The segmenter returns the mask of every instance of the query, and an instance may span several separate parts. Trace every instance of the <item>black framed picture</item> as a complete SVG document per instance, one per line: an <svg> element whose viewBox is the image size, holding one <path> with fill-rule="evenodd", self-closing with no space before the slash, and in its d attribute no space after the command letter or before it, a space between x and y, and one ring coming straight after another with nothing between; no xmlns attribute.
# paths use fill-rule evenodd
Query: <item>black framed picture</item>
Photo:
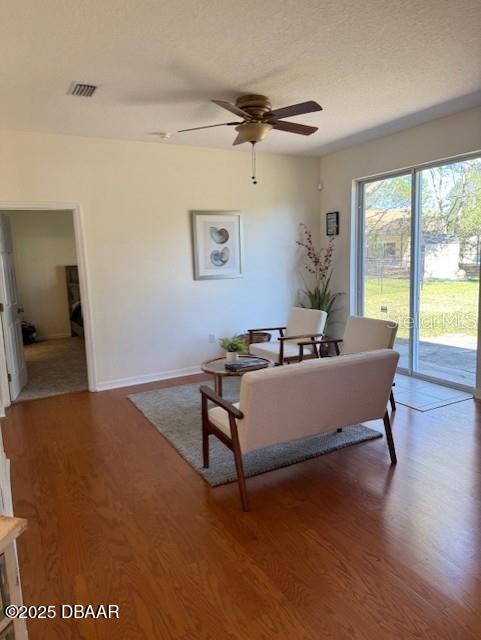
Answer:
<svg viewBox="0 0 481 640"><path fill-rule="evenodd" d="M326 233L328 236L339 235L339 212L330 212L326 214Z"/></svg>

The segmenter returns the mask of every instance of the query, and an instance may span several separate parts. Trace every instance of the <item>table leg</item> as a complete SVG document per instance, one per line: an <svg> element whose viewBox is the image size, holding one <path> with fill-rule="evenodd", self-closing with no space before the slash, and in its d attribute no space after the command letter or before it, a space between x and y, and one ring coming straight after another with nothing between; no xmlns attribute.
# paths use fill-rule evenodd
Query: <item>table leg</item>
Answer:
<svg viewBox="0 0 481 640"><path fill-rule="evenodd" d="M215 375L214 378L215 390L216 394L222 397L223 389L222 381L222 376L218 375Z"/></svg>

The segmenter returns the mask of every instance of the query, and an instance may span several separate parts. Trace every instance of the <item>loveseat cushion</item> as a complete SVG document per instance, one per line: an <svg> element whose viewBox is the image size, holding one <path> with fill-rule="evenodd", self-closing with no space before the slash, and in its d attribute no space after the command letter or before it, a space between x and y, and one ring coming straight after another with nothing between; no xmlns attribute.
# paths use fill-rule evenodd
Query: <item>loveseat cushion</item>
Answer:
<svg viewBox="0 0 481 640"><path fill-rule="evenodd" d="M231 437L231 433L230 429L228 413L221 407L216 407L209 410L208 414L210 422L213 424L229 437ZM239 403L234 403L235 408L239 408Z"/></svg>

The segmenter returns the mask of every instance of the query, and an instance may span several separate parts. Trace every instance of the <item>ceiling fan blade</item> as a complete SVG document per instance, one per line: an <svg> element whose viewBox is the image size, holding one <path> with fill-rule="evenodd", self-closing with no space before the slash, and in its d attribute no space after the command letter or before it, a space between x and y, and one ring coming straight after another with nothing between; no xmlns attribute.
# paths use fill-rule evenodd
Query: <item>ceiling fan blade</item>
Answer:
<svg viewBox="0 0 481 640"><path fill-rule="evenodd" d="M269 115L269 117L273 117L279 119L305 114L322 110L322 108L317 102L313 101L309 101L297 104L273 110Z"/></svg>
<svg viewBox="0 0 481 640"><path fill-rule="evenodd" d="M223 123L203 126L179 130L178 133L198 130L216 127L223 126L231 126L241 124L240 122L229 122L227 123Z"/></svg>
<svg viewBox="0 0 481 640"><path fill-rule="evenodd" d="M273 124L273 128L279 130L302 135L310 135L314 133L318 130L318 127L309 126L297 123L291 122L275 121L271 121L271 124Z"/></svg>
<svg viewBox="0 0 481 640"><path fill-rule="evenodd" d="M245 138L239 133L235 139L233 143L233 147L235 145L238 145L246 142Z"/></svg>
<svg viewBox="0 0 481 640"><path fill-rule="evenodd" d="M244 119L250 120L251 116L245 111L244 111L235 105L227 101L217 100L211 100L212 102Z"/></svg>

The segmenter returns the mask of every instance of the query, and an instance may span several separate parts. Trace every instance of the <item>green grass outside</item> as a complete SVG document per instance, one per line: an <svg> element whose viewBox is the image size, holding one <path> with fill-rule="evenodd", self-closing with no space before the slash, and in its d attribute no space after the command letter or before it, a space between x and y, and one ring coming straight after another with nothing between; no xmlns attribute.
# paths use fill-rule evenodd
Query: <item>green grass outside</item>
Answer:
<svg viewBox="0 0 481 640"><path fill-rule="evenodd" d="M479 281L430 281L423 284L421 288L421 319L420 338L434 337L449 334L460 334L474 337L477 333L477 326ZM398 337L409 338L409 279L379 278L367 278L365 286L365 315L370 317L387 318L393 319L399 323ZM381 306L387 306L388 313L381 312Z"/></svg>

